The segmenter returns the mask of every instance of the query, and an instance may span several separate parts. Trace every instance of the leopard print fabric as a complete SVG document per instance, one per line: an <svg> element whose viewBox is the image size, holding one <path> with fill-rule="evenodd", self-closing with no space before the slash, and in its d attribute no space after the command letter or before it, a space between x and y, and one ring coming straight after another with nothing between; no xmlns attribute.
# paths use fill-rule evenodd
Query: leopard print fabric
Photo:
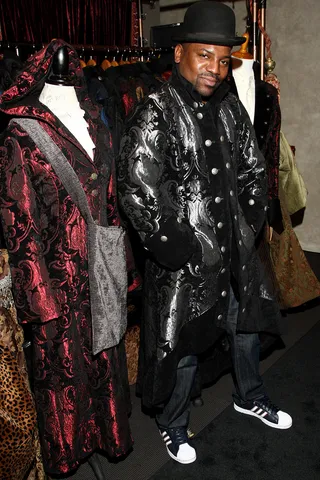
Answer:
<svg viewBox="0 0 320 480"><path fill-rule="evenodd" d="M17 322L11 291L11 278L9 269L8 256L6 250L0 250L0 480L41 480L45 478L41 461L35 408L28 382L25 360L22 346L23 342L23 331Z"/></svg>

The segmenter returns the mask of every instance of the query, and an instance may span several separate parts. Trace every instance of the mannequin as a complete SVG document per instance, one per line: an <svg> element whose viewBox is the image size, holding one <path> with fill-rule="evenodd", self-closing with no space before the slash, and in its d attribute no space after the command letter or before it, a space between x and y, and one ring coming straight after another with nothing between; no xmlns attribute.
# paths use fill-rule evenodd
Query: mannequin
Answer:
<svg viewBox="0 0 320 480"><path fill-rule="evenodd" d="M256 62L254 62L252 54L248 50L249 38L249 34L245 32L244 36L246 40L239 50L232 53L232 73L228 80L232 92L236 94L240 99L247 111L254 127L259 147L265 158L267 163L268 173L268 184L269 206L268 213L269 235L272 236L272 229L276 229L280 234L283 229L282 225L280 204L278 196L279 162L279 145L280 137L281 115L278 96L276 90L272 85L260 80Z"/></svg>
<svg viewBox="0 0 320 480"><path fill-rule="evenodd" d="M12 268L13 292L19 323L32 325L31 343L33 351L32 374L45 472L51 477L68 475L87 460L98 480L105 479L96 451L101 450L113 458L127 454L132 445L128 419L130 405L124 346L121 341L119 345L92 355L92 326L88 272L87 229L85 221L49 162L49 152L41 149L17 121L26 117L36 121L64 155L73 168L85 192L94 222L102 226L119 224L116 203L115 183L113 179L114 163L109 132L100 120L100 110L89 100L79 60L73 48L60 40L54 40L25 64L25 72L17 77L16 82L0 99L0 111L13 118L1 138L0 148L3 153L0 172L3 189L0 201L3 229Z"/></svg>
<svg viewBox="0 0 320 480"><path fill-rule="evenodd" d="M50 109L61 121L75 137L87 152L91 159L93 159L93 150L95 146L88 132L88 125L84 119L85 112L81 108L71 79L68 75L68 69L69 63L67 47L60 47L53 58L52 72L44 86L39 97L39 101ZM105 480L103 470L98 455L94 453L88 458L88 462L94 473L97 480Z"/></svg>
<svg viewBox="0 0 320 480"><path fill-rule="evenodd" d="M231 63L232 65L232 72L235 82L240 100L248 112L251 122L254 123L255 103L255 82L253 68L254 61L252 55L247 51L249 39L249 34L243 34L247 39L238 51L232 53Z"/></svg>
<svg viewBox="0 0 320 480"><path fill-rule="evenodd" d="M93 150L95 146L88 132L88 123L83 119L85 112L80 107L78 99L71 79L68 75L68 52L66 47L61 47L54 56L51 74L45 84L40 95L39 100L42 104L46 105L61 121L66 126L87 152L91 159L93 159Z"/></svg>

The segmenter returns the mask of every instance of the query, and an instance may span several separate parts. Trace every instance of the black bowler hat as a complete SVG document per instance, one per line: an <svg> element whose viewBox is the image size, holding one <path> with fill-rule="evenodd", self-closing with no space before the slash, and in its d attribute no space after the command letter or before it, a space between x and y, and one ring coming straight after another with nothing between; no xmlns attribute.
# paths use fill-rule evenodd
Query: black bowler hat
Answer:
<svg viewBox="0 0 320 480"><path fill-rule="evenodd" d="M186 11L183 24L180 26L179 31L173 38L174 41L180 43L201 43L213 45L228 46L233 46L240 45L247 40L243 37L239 37L235 35L235 16L233 10L226 5L215 1L208 0L206 1L200 1L191 5Z"/></svg>

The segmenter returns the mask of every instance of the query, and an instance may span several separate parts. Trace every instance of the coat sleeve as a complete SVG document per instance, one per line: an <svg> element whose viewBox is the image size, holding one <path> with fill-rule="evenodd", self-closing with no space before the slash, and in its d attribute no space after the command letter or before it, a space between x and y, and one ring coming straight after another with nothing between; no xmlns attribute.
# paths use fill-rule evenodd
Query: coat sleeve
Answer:
<svg viewBox="0 0 320 480"><path fill-rule="evenodd" d="M196 239L190 226L178 218L177 211L168 199L168 191L172 180L171 169L173 153L170 149L167 136L167 125L162 112L152 99L148 99L142 106L138 108L129 123L121 141L118 165L118 187L120 202L122 208L140 237L145 248L159 264L171 270L176 270L180 268L188 261L195 249Z"/></svg>
<svg viewBox="0 0 320 480"><path fill-rule="evenodd" d="M268 184L265 158L259 150L254 130L247 113L240 103L241 116L239 138L238 189L239 202L241 206L248 224L253 230L257 237L266 219L267 206L268 200L267 192Z"/></svg>
<svg viewBox="0 0 320 480"><path fill-rule="evenodd" d="M20 322L46 322L60 316L60 306L56 301L52 291L52 283L45 260L45 248L42 238L42 225L45 219L41 218L31 177L37 182L37 176L34 171L33 166L37 155L41 155L29 137L28 147L20 145L20 139L26 139L27 134L18 127L10 126L0 137L0 213L6 247L8 251L12 277L13 294Z"/></svg>

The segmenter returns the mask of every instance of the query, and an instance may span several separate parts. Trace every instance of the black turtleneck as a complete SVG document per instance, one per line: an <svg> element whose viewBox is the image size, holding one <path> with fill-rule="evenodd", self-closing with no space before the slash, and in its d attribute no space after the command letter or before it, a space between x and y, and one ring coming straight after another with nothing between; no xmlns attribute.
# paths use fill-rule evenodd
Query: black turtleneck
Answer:
<svg viewBox="0 0 320 480"><path fill-rule="evenodd" d="M200 104L204 103L202 96L197 92L192 84L186 79L182 76L179 70L178 64L174 64L170 81L178 91L188 105L192 106L195 101ZM207 108L211 108L214 112L218 106L229 91L230 87L224 80L213 93L211 97L206 98L204 106Z"/></svg>

